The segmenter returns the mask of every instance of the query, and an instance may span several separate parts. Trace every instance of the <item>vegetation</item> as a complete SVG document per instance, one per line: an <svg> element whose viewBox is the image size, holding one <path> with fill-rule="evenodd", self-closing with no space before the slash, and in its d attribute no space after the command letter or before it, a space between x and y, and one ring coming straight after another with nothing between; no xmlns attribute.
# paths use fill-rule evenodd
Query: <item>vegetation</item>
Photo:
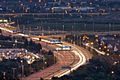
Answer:
<svg viewBox="0 0 120 80"><path fill-rule="evenodd" d="M0 44L1 48L0 46L1 49L6 48L24 48L31 52L36 53L37 53L43 56L43 57L35 61L31 64L28 64L26 59L22 58L8 59L3 59L3 61L0 61L0 80L19 80L21 77L26 76L27 76L33 73L41 70L53 64L54 64L54 56L52 51L48 51L42 50L42 47L40 43L36 43L31 40L30 41L28 40L24 37L17 37L5 36L1 34L0 37ZM17 43L14 41L17 40ZM12 45L15 44L14 46Z"/></svg>

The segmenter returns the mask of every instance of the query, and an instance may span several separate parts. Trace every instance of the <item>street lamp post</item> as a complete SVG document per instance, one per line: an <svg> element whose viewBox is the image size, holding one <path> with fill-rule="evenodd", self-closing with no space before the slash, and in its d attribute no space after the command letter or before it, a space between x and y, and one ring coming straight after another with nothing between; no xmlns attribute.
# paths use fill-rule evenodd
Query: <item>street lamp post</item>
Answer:
<svg viewBox="0 0 120 80"><path fill-rule="evenodd" d="M93 33L95 30L95 24L93 20Z"/></svg>
<svg viewBox="0 0 120 80"><path fill-rule="evenodd" d="M15 44L12 44L13 48L15 48Z"/></svg>
<svg viewBox="0 0 120 80"><path fill-rule="evenodd" d="M80 37L80 46L82 46L82 37Z"/></svg>
<svg viewBox="0 0 120 80"><path fill-rule="evenodd" d="M17 48L17 39L15 39L15 42Z"/></svg>
<svg viewBox="0 0 120 80"><path fill-rule="evenodd" d="M30 45L30 40L32 39L28 38L27 39L28 44L27 42L28 45L27 46L28 48Z"/></svg>
<svg viewBox="0 0 120 80"><path fill-rule="evenodd" d="M108 26L109 28L109 34L111 30L111 24L110 22Z"/></svg>
<svg viewBox="0 0 120 80"><path fill-rule="evenodd" d="M45 64L45 60L44 56L42 57L43 63L43 70L45 67L44 62Z"/></svg>
<svg viewBox="0 0 120 80"><path fill-rule="evenodd" d="M13 74L13 79L15 79L15 72L16 68L12 68Z"/></svg>
<svg viewBox="0 0 120 80"><path fill-rule="evenodd" d="M71 34L73 34L73 29L74 31L73 26L74 28L73 24L71 27L72 31L71 29Z"/></svg>
<svg viewBox="0 0 120 80"><path fill-rule="evenodd" d="M6 72L3 72L3 80L6 80L6 76L5 78L6 75Z"/></svg>
<svg viewBox="0 0 120 80"><path fill-rule="evenodd" d="M74 35L73 39L74 37L73 42L74 46L75 44L76 39L75 41L76 35L74 33L73 37Z"/></svg>
<svg viewBox="0 0 120 80"><path fill-rule="evenodd" d="M63 32L64 30L64 24L63 26Z"/></svg>
<svg viewBox="0 0 120 80"><path fill-rule="evenodd" d="M50 27L48 27L48 33L50 36Z"/></svg>
<svg viewBox="0 0 120 80"><path fill-rule="evenodd" d="M21 74L23 78L24 76L24 69L23 60L21 60Z"/></svg>
<svg viewBox="0 0 120 80"><path fill-rule="evenodd" d="M84 31L86 31L86 26L87 26L85 22L84 24Z"/></svg>
<svg viewBox="0 0 120 80"><path fill-rule="evenodd" d="M54 55L54 65L56 62L56 60L57 54L55 58L55 53ZM56 53L58 54L59 53L57 49Z"/></svg>

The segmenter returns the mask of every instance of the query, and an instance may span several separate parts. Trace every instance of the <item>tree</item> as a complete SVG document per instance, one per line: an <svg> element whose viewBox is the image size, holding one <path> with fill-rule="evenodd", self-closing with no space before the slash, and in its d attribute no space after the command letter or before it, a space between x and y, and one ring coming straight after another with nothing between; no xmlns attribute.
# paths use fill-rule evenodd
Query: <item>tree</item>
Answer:
<svg viewBox="0 0 120 80"><path fill-rule="evenodd" d="M42 78L40 78L40 80L45 80Z"/></svg>
<svg viewBox="0 0 120 80"><path fill-rule="evenodd" d="M53 52L50 50L49 49L48 55L53 55Z"/></svg>
<svg viewBox="0 0 120 80"><path fill-rule="evenodd" d="M59 80L59 78L58 77L54 77L53 75L52 80Z"/></svg>
<svg viewBox="0 0 120 80"><path fill-rule="evenodd" d="M1 28L0 30L0 34L2 32Z"/></svg>

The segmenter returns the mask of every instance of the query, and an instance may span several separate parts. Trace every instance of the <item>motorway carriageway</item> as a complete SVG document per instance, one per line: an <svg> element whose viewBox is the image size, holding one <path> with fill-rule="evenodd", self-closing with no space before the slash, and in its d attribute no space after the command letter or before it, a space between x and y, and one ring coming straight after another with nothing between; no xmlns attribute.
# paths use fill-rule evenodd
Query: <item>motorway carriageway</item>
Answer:
<svg viewBox="0 0 120 80"><path fill-rule="evenodd" d="M57 63L39 72L32 74L29 76L24 78L24 80L39 80L41 78L47 79L51 79L53 76L60 77L64 75L66 75L70 73L71 71L75 70L79 67L85 64L86 64L87 60L90 56L88 57L87 58L85 54L87 53L88 56L89 53L85 50L83 50L83 49L79 47L74 45L75 44L71 44L64 42L63 45L67 45L66 44L70 46L72 46L72 50L70 51L57 51L55 52L54 50L54 55L55 55L57 59ZM6 30L2 28L0 28L1 29L12 34L14 36L14 35L19 36L23 36L28 37L30 36L20 33L13 34L14 33L10 30ZM48 44L49 47L53 48L57 48L58 46L59 45L53 44L51 47L51 44ZM72 69L63 69L61 68L65 66L67 66L71 68Z"/></svg>
<svg viewBox="0 0 120 80"><path fill-rule="evenodd" d="M48 80L52 78L53 76L57 77L61 77L61 76L69 74L71 71L75 70L79 67L85 64L86 64L87 60L85 55L83 54L88 52L86 51L84 51L78 48L78 45L77 47L73 44L69 44L64 42L63 44L49 44L46 46L53 48L57 48L58 46L67 45L65 44L72 46L72 50L70 51L54 51L54 55L55 55L57 59L57 63L52 66L49 67L39 72L33 74L25 78L24 80L37 80L41 78L47 79ZM66 66L67 68L67 66L71 68L72 69L63 69L61 68Z"/></svg>

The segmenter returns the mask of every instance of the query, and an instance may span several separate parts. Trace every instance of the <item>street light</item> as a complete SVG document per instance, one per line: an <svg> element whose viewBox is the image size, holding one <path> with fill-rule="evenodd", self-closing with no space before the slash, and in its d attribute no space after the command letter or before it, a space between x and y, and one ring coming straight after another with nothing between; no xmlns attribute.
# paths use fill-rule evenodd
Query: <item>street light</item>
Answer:
<svg viewBox="0 0 120 80"><path fill-rule="evenodd" d="M82 44L82 37L80 37L80 47Z"/></svg>
<svg viewBox="0 0 120 80"><path fill-rule="evenodd" d="M84 31L86 31L86 28L87 24L85 22L84 24Z"/></svg>
<svg viewBox="0 0 120 80"><path fill-rule="evenodd" d="M12 68L13 74L13 79L15 79L15 72L16 68Z"/></svg>
<svg viewBox="0 0 120 80"><path fill-rule="evenodd" d="M63 32L64 30L64 24L63 26Z"/></svg>
<svg viewBox="0 0 120 80"><path fill-rule="evenodd" d="M15 44L11 44L13 45L13 48L15 48Z"/></svg>
<svg viewBox="0 0 120 80"><path fill-rule="evenodd" d="M109 29L109 33L111 31L111 27L112 27L111 23L108 24Z"/></svg>
<svg viewBox="0 0 120 80"><path fill-rule="evenodd" d="M95 30L95 22L93 20L93 33Z"/></svg>
<svg viewBox="0 0 120 80"><path fill-rule="evenodd" d="M111 74L114 74L114 71L111 71Z"/></svg>
<svg viewBox="0 0 120 80"><path fill-rule="evenodd" d="M45 64L45 60L44 56L42 57L43 63L43 70L45 67L44 62Z"/></svg>
<svg viewBox="0 0 120 80"><path fill-rule="evenodd" d="M18 42L16 38L15 40L16 48L17 46L17 42Z"/></svg>
<svg viewBox="0 0 120 80"><path fill-rule="evenodd" d="M27 45L28 43L27 47L31 46L30 45L30 43L31 39L29 38L27 38L27 43L28 41Z"/></svg>
<svg viewBox="0 0 120 80"><path fill-rule="evenodd" d="M3 80L6 80L6 76L5 78L6 75L6 72L3 72Z"/></svg>
<svg viewBox="0 0 120 80"><path fill-rule="evenodd" d="M48 27L49 36L51 34L50 27Z"/></svg>
<svg viewBox="0 0 120 80"><path fill-rule="evenodd" d="M22 76L20 77L24 77L24 69L23 60L21 60L21 70L22 68L21 73Z"/></svg>

